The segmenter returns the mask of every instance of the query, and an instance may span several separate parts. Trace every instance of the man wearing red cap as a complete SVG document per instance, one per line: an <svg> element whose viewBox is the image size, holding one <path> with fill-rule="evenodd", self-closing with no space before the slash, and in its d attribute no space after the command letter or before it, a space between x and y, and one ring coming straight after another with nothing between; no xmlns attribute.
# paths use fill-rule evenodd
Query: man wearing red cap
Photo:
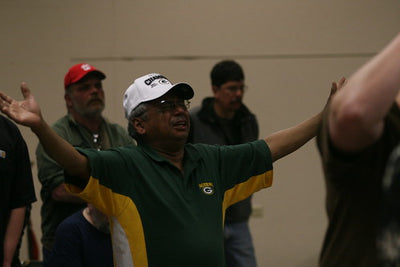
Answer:
<svg viewBox="0 0 400 267"><path fill-rule="evenodd" d="M59 119L52 127L60 136L75 147L92 148L99 150L125 145L134 144L133 140L122 127L105 119L102 115L105 105L105 99L102 84L102 80L106 78L105 74L87 63L81 63L70 68L64 79L65 99L68 114ZM42 233L43 255L44 262L46 262L53 246L56 228L64 219L86 206L83 200L67 192L64 187L64 169L54 161L44 152L43 147L39 143L36 153L38 168L38 176L42 185L41 192L41 196L43 203L41 210L42 222Z"/></svg>

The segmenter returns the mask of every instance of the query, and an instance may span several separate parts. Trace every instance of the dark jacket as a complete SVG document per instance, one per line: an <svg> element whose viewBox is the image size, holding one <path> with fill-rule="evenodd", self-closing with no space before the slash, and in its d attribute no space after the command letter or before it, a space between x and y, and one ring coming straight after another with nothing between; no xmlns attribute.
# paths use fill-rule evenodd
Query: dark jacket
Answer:
<svg viewBox="0 0 400 267"><path fill-rule="evenodd" d="M233 123L238 130L239 137L237 142L230 142L223 129L213 108L214 98L211 97L203 99L201 107L195 107L190 111L191 117L191 127L188 142L193 143L203 143L221 145L231 145L244 143L256 140L258 139L259 131L258 124L255 115L250 112L248 108L244 105L241 106L236 113L233 119ZM248 198L229 207L226 212L225 218L225 222L241 222L249 219L251 212L251 197Z"/></svg>

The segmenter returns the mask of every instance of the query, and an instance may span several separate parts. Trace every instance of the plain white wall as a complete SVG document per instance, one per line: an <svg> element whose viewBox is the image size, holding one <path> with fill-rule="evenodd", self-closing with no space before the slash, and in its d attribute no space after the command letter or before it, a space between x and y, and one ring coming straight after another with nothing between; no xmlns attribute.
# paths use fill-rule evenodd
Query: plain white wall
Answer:
<svg viewBox="0 0 400 267"><path fill-rule="evenodd" d="M331 82L343 76L349 77L357 68L382 48L400 29L400 2L396 0L333 1L259 0L240 1L236 0L210 1L173 0L167 1L155 0L145 1L111 0L67 1L41 0L0 0L0 43L2 90L20 100L19 83L25 80L33 91L48 122L52 123L66 113L63 97L63 77L70 66L80 62L88 62L104 71L108 76L104 83L106 94L106 117L126 126L121 105L122 94L135 78L149 72L161 72L175 82L183 81L191 84L197 90L192 105L198 105L202 98L211 94L209 72L217 61L228 58L237 60L244 68L249 89L246 93L245 102L258 117L262 137L273 132L293 125L320 111L323 107L328 95ZM272 187L256 194L253 203L261 209L263 216L250 219L259 266L303 267L316 265L326 225L324 206L325 193L321 168L314 139L301 149L274 164L274 183ZM40 185L37 181L35 165L33 169L38 200L33 207L33 222L36 233L40 239ZM36 137L28 129L20 127L29 147L31 158L35 162Z"/></svg>

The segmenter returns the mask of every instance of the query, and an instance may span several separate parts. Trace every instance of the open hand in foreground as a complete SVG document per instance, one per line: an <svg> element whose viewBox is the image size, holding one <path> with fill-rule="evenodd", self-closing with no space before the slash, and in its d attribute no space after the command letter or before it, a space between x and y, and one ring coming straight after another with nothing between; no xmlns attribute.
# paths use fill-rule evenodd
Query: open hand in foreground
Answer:
<svg viewBox="0 0 400 267"><path fill-rule="evenodd" d="M20 87L24 100L20 101L17 101L1 92L0 93L0 108L1 112L7 115L11 119L17 123L23 125L33 128L40 125L42 118L41 114L40 109L35 99L27 85L23 82Z"/></svg>

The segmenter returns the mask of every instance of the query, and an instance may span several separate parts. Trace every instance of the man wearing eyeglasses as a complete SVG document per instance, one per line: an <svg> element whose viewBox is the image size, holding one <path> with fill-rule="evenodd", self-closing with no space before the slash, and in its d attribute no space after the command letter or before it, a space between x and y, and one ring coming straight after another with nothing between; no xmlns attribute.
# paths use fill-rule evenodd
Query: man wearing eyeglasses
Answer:
<svg viewBox="0 0 400 267"><path fill-rule="evenodd" d="M192 143L201 143L223 145L232 145L244 143L257 140L259 136L259 130L256 118L242 102L245 91L245 77L242 67L236 62L232 60L225 60L217 63L212 69L210 74L212 89L214 97L207 97L202 100L202 105L191 110L191 129L190 136L188 141ZM227 209L225 214L224 235L226 267L257 267L256 258L248 222L250 217L252 208L251 196L231 206Z"/></svg>
<svg viewBox="0 0 400 267"><path fill-rule="evenodd" d="M134 142L123 127L109 121L101 115L105 107L105 97L102 82L106 77L104 73L87 63L81 63L75 65L70 68L64 79L64 86L65 92L64 97L67 109L67 114L55 122L52 128L64 139L75 147L90 148L94 148L100 150L123 145L133 144ZM64 186L64 169L48 156L45 152L41 144L39 144L36 153L38 168L38 177L42 185L41 194L43 204L41 208L42 228L43 262L46 263L50 255L54 243L56 228L64 219L85 207L86 204L84 200L67 192Z"/></svg>
<svg viewBox="0 0 400 267"><path fill-rule="evenodd" d="M116 266L162 267L202 267L206 266L221 267L225 266L223 236L223 221L225 208L272 184L272 163L282 157L296 150L316 135L321 119L321 113L293 127L277 132L263 139L235 146L216 146L205 144L187 144L190 126L190 120L187 106L194 93L190 85L183 83L173 84L162 75L153 73L138 78L125 92L123 102L130 135L137 140L138 146L127 146L101 151L90 149L75 148L56 134L42 118L39 107L26 84L21 85L24 101L16 101L0 92L0 110L20 124L28 126L38 137L47 152L66 169L66 181L68 190L95 206L110 218L113 244L117 244L118 250L114 249L114 261Z"/></svg>

